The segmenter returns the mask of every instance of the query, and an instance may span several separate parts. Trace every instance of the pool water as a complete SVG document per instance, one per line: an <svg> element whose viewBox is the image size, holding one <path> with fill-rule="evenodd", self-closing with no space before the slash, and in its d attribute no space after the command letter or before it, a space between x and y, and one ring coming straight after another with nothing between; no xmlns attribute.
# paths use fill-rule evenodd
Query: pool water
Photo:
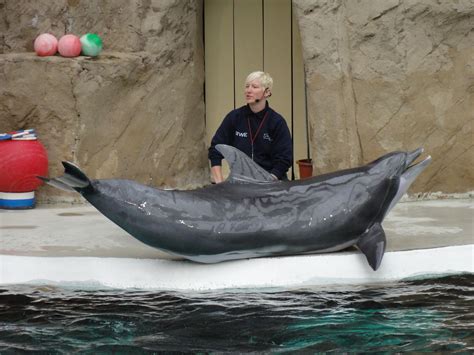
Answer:
<svg viewBox="0 0 474 355"><path fill-rule="evenodd" d="M372 286L367 285L290 290L242 290L192 293L109 289L78 289L72 286L39 286L15 285L0 288L0 352L30 351L68 353L80 351L85 353L183 352L307 352L333 351L338 352L474 351L474 274L433 279L410 281Z"/></svg>

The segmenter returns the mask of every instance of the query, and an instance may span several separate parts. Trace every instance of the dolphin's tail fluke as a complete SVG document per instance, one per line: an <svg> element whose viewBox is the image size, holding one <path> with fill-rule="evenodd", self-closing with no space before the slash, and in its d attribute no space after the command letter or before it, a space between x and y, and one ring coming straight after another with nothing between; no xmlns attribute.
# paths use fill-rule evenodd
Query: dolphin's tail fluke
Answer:
<svg viewBox="0 0 474 355"><path fill-rule="evenodd" d="M93 188L89 179L77 166L69 162L63 161L62 163L65 169L65 175L55 178L50 178L38 176L38 178L42 180L49 185L67 191L81 192L87 190L92 190Z"/></svg>

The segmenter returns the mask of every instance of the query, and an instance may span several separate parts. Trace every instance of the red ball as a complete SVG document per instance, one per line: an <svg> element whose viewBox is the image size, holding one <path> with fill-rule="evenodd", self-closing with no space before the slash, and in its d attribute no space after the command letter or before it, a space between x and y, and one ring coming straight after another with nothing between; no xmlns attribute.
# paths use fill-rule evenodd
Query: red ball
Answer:
<svg viewBox="0 0 474 355"><path fill-rule="evenodd" d="M62 57L76 57L80 55L82 47L81 48L81 43L79 37L76 36L71 34L68 34L61 37L58 43L58 50Z"/></svg>
<svg viewBox="0 0 474 355"><path fill-rule="evenodd" d="M35 190L43 183L35 176L47 176L48 168L48 160L46 151L42 144L37 140L31 141L20 141L8 140L6 141L0 141L0 192L30 192Z"/></svg>
<svg viewBox="0 0 474 355"><path fill-rule="evenodd" d="M56 54L58 47L58 41L55 36L52 35L48 33L46 33L39 35L35 40L34 45L34 49L37 55L40 56L52 56Z"/></svg>

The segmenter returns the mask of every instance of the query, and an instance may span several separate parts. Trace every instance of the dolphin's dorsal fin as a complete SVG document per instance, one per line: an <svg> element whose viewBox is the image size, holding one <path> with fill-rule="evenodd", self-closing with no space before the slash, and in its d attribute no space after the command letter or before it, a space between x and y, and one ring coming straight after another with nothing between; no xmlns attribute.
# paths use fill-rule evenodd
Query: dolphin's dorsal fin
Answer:
<svg viewBox="0 0 474 355"><path fill-rule="evenodd" d="M372 227L367 230L360 238L356 245L366 257L369 264L374 271L378 269L382 260L385 251L386 245L386 240L385 233L382 227L379 223L375 223Z"/></svg>
<svg viewBox="0 0 474 355"><path fill-rule="evenodd" d="M222 144L219 144L214 147L224 156L228 163L231 171L227 181L232 182L250 182L255 183L270 182L274 182L273 176L248 157L245 153L231 146Z"/></svg>

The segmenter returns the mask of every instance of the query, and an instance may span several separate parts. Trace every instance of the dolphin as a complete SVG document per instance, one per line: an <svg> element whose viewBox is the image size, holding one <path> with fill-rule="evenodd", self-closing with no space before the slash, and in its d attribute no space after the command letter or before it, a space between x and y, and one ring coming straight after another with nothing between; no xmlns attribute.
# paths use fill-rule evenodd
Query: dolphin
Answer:
<svg viewBox="0 0 474 355"><path fill-rule="evenodd" d="M275 181L271 175L238 149L225 145L216 145L217 149L229 163L231 171L225 182L193 190L165 190L143 185L130 180L114 179L90 180L76 165L64 161L65 175L55 178L38 177L48 184L65 190L78 192L104 215L137 239L150 246L193 261L203 263L214 263L230 260L260 257L333 252L356 246L365 256L373 270L379 269L386 247L386 238L382 225L383 219L408 189L410 185L432 160L429 156L418 164L412 164L424 151L420 148L412 152L392 152L364 166L294 181Z"/></svg>

